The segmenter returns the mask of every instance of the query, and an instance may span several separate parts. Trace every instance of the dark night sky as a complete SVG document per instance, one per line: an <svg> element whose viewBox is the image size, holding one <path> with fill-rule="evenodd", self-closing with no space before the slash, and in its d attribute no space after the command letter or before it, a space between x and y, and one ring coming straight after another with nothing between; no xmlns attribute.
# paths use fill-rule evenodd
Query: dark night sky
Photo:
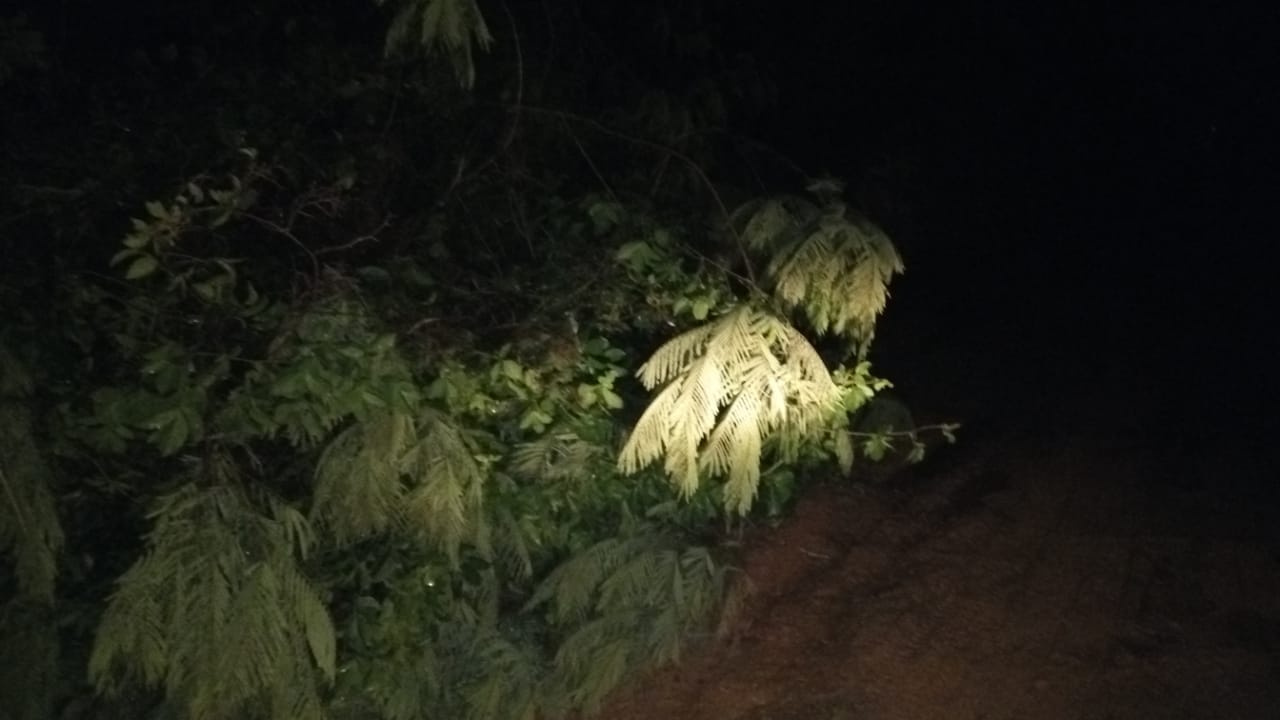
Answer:
<svg viewBox="0 0 1280 720"><path fill-rule="evenodd" d="M1271 209L1280 192L1276 131L1280 128L1280 5L1226 9L1090 7L1082 3L1019 3L1017 7L942 3L928 9L887 1L819 4L807 15L793 4L774 4L741 21L768 29L751 48L776 63L784 110L762 134L802 159L804 166L851 178L877 156L906 156L914 166L912 223L891 230L908 263L881 326L877 363L913 402L952 408L967 421L1053 426L1062 415L1094 428L1127 421L1109 416L1111 398L1136 397L1149 429L1179 453L1205 446L1252 456L1262 469L1254 478L1274 478L1277 392L1272 303L1277 232Z"/></svg>
<svg viewBox="0 0 1280 720"><path fill-rule="evenodd" d="M1269 206L1280 186L1274 151L1278 112L1280 6L1204 9L1033 3L921 10L898 2L827 4L807 15L792 4L743 18L774 29L755 49L778 62L784 112L768 132L812 166L843 174L881 153L906 153L917 161L919 218L899 239L910 266L887 318L930 314L941 333L971 332L1035 362L1120 360L1195 384L1260 396L1269 390L1261 352L1273 332L1264 292L1271 283Z"/></svg>
<svg viewBox="0 0 1280 720"><path fill-rule="evenodd" d="M1260 409L1271 402L1268 346L1274 325L1266 298L1271 283L1272 203L1280 187L1274 136L1280 120L1279 4L1223 5L1044 3L911 3L863 0L849 3L711 2L708 13L725 47L747 50L773 69L781 97L770 119L746 129L814 170L855 180L879 159L910 161L909 224L889 227L909 263L886 316L885 343L924 353L959 342L1001 349L1011 365L1037 370L1046 363L1069 364L1082 381L1108 362L1159 374L1173 385L1197 387L1200 396L1242 397ZM40 11L111 31L89 33L107 58L152 21L99 22L68 4L49 4ZM202 26L177 5L138 3L181 25ZM380 14L359 0L343 6L381 33Z"/></svg>

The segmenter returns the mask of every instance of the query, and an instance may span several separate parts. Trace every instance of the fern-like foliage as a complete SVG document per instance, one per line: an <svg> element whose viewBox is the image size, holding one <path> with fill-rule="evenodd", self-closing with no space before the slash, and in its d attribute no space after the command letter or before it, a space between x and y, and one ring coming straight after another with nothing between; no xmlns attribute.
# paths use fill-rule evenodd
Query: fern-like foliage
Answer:
<svg viewBox="0 0 1280 720"><path fill-rule="evenodd" d="M463 433L443 414L427 408L415 419L402 412L388 411L346 428L326 448L318 462L312 516L342 542L350 542L395 528L407 527L441 546L456 562L460 546L468 541L484 549L488 544L488 525L483 512L484 476Z"/></svg>
<svg viewBox="0 0 1280 720"><path fill-rule="evenodd" d="M403 459L412 481L412 489L405 500L408 520L441 546L456 563L458 549L464 540L471 541L485 556L491 553L488 524L483 510L485 473L477 462L463 432L441 413L428 409L421 414L418 426L418 440Z"/></svg>
<svg viewBox="0 0 1280 720"><path fill-rule="evenodd" d="M311 519L328 531L338 543L344 544L388 530L402 518L404 457L413 440L413 423L407 414L388 412L348 427L334 437L323 451L316 465Z"/></svg>
<svg viewBox="0 0 1280 720"><path fill-rule="evenodd" d="M156 525L148 537L148 551L120 580L100 623L90 663L90 677L101 692L115 692L132 678L150 687L163 687L170 702L180 707L192 718L215 719L263 715L273 719L323 717L319 687L335 677L336 631L321 599L297 564L313 543L310 526L300 512L270 497L256 503L235 485L224 482L202 487L193 482L162 498L150 515Z"/></svg>
<svg viewBox="0 0 1280 720"><path fill-rule="evenodd" d="M421 44L430 52L441 46L453 66L459 82L463 87L470 88L475 83L474 45L486 51L494 40L475 0L404 0L389 27L386 42L388 52L415 43ZM378 0L380 5L387 0Z"/></svg>
<svg viewBox="0 0 1280 720"><path fill-rule="evenodd" d="M555 655L555 666L546 686L545 701L552 712L561 712L571 707L591 713L598 709L605 696L636 669L679 660L687 638L709 629L709 623L725 592L725 572L705 547L691 547L679 538L647 527L602 541L558 566L537 589L527 607L547 606L553 623L570 630Z"/></svg>
<svg viewBox="0 0 1280 720"><path fill-rule="evenodd" d="M420 720L424 718L466 718L470 720L535 720L542 705L542 685L546 672L545 654L537 637L519 631L512 623L505 627L459 619L407 626L403 644L390 653L362 661L360 667L347 668L359 677L345 677L353 686L338 690L332 706L334 719Z"/></svg>
<svg viewBox="0 0 1280 720"><path fill-rule="evenodd" d="M734 222L745 226L741 236L751 250L768 254L767 271L774 295L789 306L802 312L818 333L832 332L864 344L870 340L876 319L886 306L889 285L893 277L904 269L901 259L889 238L881 229L837 200L829 199L819 206L803 198L781 197L748 204L735 213Z"/></svg>
<svg viewBox="0 0 1280 720"><path fill-rule="evenodd" d="M0 395L0 552L11 554L20 591L27 596L48 602L52 601L55 585L58 555L64 540L50 484L50 473L34 443L30 413L17 400L7 400Z"/></svg>
<svg viewBox="0 0 1280 720"><path fill-rule="evenodd" d="M717 320L684 333L662 346L640 369L640 379L650 391L666 383L643 414L620 454L618 468L631 475L662 457L664 470L685 496L692 496L703 476L726 476L724 496L727 509L740 513L748 512L758 489L761 456L769 439L778 439L780 449L796 444L790 441L825 427L840 404L840 393L817 351L795 328L777 316L743 305Z"/></svg>
<svg viewBox="0 0 1280 720"><path fill-rule="evenodd" d="M474 664L474 675L466 685L464 702L468 709L467 716L469 720L536 720L541 701L541 683L545 675L541 654L534 648L518 642L493 627L475 627L467 643L469 660Z"/></svg>
<svg viewBox="0 0 1280 720"><path fill-rule="evenodd" d="M589 479L605 451L601 445L587 440L572 432L553 432L541 436L531 442L521 443L514 448L511 459L511 469L518 476L524 479L554 482L558 481L579 482Z"/></svg>

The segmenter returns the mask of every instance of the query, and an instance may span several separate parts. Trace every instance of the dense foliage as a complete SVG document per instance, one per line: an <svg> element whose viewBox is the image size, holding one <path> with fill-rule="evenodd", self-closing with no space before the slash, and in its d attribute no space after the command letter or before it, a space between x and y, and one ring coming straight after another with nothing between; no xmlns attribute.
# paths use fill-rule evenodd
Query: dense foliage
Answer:
<svg viewBox="0 0 1280 720"><path fill-rule="evenodd" d="M489 25L471 0L424 0L380 15L370 6L327 17L268 2L253 13L147 17L162 30L120 54L124 72L97 73L90 53L52 46L32 21L6 17L0 25L0 82L6 126L0 344L0 681L4 717L529 718L592 708L634 668L678 659L687 644L715 632L733 573L717 534L737 517L783 513L808 469L921 446L912 427L850 428L850 417L887 382L872 376L865 354L891 278L903 268L885 234L840 201L838 183L818 181L805 194L735 202L710 176L734 177L715 130L768 95L743 65L699 41L697 16L663 13L651 42L700 73L639 77L586 7L567 4L536 23L508 12Z"/></svg>

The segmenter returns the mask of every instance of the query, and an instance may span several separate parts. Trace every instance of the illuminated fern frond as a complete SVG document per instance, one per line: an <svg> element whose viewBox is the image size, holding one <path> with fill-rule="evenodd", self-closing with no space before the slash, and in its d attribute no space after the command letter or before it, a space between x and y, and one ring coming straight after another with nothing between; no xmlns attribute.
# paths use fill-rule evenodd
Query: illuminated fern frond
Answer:
<svg viewBox="0 0 1280 720"><path fill-rule="evenodd" d="M404 0L389 27L386 40L386 48L388 53L414 43L422 44L429 52L441 47L450 60L461 85L467 88L474 86L475 72L473 45L486 51L493 42L493 38L475 0Z"/></svg>
<svg viewBox="0 0 1280 720"><path fill-rule="evenodd" d="M795 241L804 227L816 213L816 208L805 199L785 197L755 199L736 209L729 219L733 226L740 229L740 234L749 249L756 252L773 252Z"/></svg>
<svg viewBox="0 0 1280 720"><path fill-rule="evenodd" d="M638 375L645 388L651 390L682 373L693 359L703 354L707 343L716 329L716 324L707 324L688 331L665 343L641 366Z"/></svg>
<svg viewBox="0 0 1280 720"><path fill-rule="evenodd" d="M148 537L147 554L122 576L100 623L90 662L90 677L100 691L113 692L130 678L150 687L161 686L195 718L227 718L287 708L290 714L273 717L319 717L319 686L334 678L336 637L332 623L320 597L299 570L296 562L298 530L286 526L299 521L300 515L284 520L263 513L241 492L226 484L199 488L193 483L161 499L151 514L156 525Z"/></svg>
<svg viewBox="0 0 1280 720"><path fill-rule="evenodd" d="M833 332L865 345L872 335L875 321L886 305L891 277L903 271L903 264L891 242L883 231L865 218L850 210L828 193L820 196L820 206L802 198L784 197L757 202L747 207L742 233L748 248L769 253L770 259L766 271L773 283L772 292L784 303L805 313L811 325L820 333Z"/></svg>
<svg viewBox="0 0 1280 720"><path fill-rule="evenodd" d="M619 456L618 467L625 474L634 474L663 456L667 448L670 433L667 424L667 419L671 414L681 390L681 385L677 380L661 390L642 414Z"/></svg>
<svg viewBox="0 0 1280 720"><path fill-rule="evenodd" d="M765 393L759 392L766 379L758 379L744 386L744 390L731 404L722 421L710 438L707 449L702 455L701 465L714 475L727 473L728 477L724 490L726 507L740 513L746 513L755 498L760 476L760 461L764 437L773 427L768 413L762 411L758 399Z"/></svg>
<svg viewBox="0 0 1280 720"><path fill-rule="evenodd" d="M56 557L63 544L64 538L50 485L50 473L34 442L30 414L17 402L0 397L0 553L7 552L12 556L18 587L25 595L47 601L53 598L57 567Z"/></svg>
<svg viewBox="0 0 1280 720"><path fill-rule="evenodd" d="M639 373L646 384L668 380L643 414L619 455L618 469L632 474L661 458L667 475L686 497L696 491L702 475L727 476L726 505L732 511L746 513L758 489L760 458L769 439L780 435L812 432L831 418L839 402L839 391L816 351L798 331L774 315L744 305L715 321L679 336L660 348Z"/></svg>

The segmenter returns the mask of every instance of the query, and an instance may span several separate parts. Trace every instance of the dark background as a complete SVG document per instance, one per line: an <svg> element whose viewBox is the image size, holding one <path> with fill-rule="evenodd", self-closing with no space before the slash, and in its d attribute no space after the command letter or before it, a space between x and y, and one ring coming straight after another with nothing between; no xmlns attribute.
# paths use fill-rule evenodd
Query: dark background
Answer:
<svg viewBox="0 0 1280 720"><path fill-rule="evenodd" d="M660 6L678 23L691 18L727 54L749 52L774 79L779 95L771 111L740 120L736 131L758 138L815 175L824 172L849 180L850 194L894 236L908 264L883 323L878 359L903 387L928 385L924 401L948 406L948 391L977 400L957 404L973 415L975 401L1122 392L1139 385L1157 420L1179 428L1178 443L1197 443L1200 437L1247 434L1254 448L1266 448L1277 427L1273 416L1273 204L1280 186L1275 150L1278 109L1280 7L1268 4L905 3L869 0L850 3L707 2L686 16L673 5ZM129 48L191 38L224 55L241 53L269 66L275 46L271 37L206 37L220 13L258 11L211 3L60 3L27 9L57 51L74 57L86 75L119 73ZM634 66L658 83L681 74L680 59L655 56L655 49L627 47L648 34L631 32L661 5L601 3L587 8L609 47L648 57ZM370 2L332 3L334 22L379 43L387 16ZM539 40L539 3L510 3L533 55ZM485 10L498 31L506 12L494 4ZM1055 407L1034 401L1047 422ZM1105 408L1087 422L1109 423ZM287 15L288 2L271 5ZM986 415L1003 412L988 402Z"/></svg>
<svg viewBox="0 0 1280 720"><path fill-rule="evenodd" d="M1182 429L1179 442L1197 442L1196 435L1251 434L1258 440L1272 431L1274 323L1270 304L1275 236L1270 207L1280 186L1275 153L1280 65L1275 47L1280 18L1275 6L1207 6L1054 3L921 7L886 1L800 8L779 6L738 17L745 24L767 29L753 49L779 62L782 111L762 133L785 143L808 166L846 175L886 156L911 160L909 221L890 228L907 258L908 274L898 283L882 332L887 354L899 349L916 366L978 355L972 379L1012 388L1060 383L1067 394L1142 385L1147 401L1164 403L1156 414ZM1102 407L1092 421L1108 422Z"/></svg>

